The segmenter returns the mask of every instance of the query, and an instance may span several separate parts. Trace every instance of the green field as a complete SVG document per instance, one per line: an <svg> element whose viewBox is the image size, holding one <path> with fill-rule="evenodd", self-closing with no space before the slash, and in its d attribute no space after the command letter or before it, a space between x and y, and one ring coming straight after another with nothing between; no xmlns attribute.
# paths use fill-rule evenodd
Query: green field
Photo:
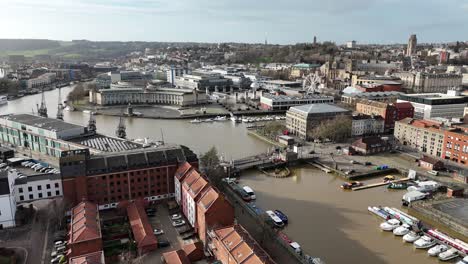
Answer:
<svg viewBox="0 0 468 264"><path fill-rule="evenodd" d="M54 49L39 49L37 50L32 50L14 51L0 51L0 57L3 57L11 55L23 55L27 57L32 57L38 55L49 54L50 51Z"/></svg>

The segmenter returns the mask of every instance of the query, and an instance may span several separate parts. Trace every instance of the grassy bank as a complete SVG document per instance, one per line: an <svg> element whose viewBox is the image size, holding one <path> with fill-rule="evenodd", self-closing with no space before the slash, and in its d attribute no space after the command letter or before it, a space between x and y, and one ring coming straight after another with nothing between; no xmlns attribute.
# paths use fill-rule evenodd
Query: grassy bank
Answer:
<svg viewBox="0 0 468 264"><path fill-rule="evenodd" d="M280 147L285 147L285 145L279 143L273 140L262 135L255 131L248 131L248 134L258 138L259 139L268 143L275 146Z"/></svg>

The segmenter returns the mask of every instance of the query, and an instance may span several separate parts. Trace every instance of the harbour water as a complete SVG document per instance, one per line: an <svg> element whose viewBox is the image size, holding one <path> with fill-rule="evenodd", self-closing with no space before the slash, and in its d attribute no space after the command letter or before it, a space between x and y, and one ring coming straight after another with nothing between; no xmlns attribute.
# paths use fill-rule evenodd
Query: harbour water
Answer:
<svg viewBox="0 0 468 264"><path fill-rule="evenodd" d="M400 207L402 191L389 191L383 187L356 192L344 191L339 188L343 179L308 167L293 170L294 176L286 179L269 178L256 171L248 171L242 175L241 184L250 185L256 192L258 205L264 209L280 209L290 217L290 223L285 229L285 233L291 238L301 244L306 253L323 258L328 263L410 263L414 264L437 263L438 259L428 257L425 250L415 250L412 245L403 243L402 239L381 231L378 226L381 220L367 212L367 205L382 205ZM126 118L127 134L129 138L146 138L160 140L163 136L165 141L183 144L191 148L198 154L205 152L213 145L228 159L256 154L267 151L269 145L247 134L247 130L243 124L234 124L230 122L191 124L186 120L163 120ZM0 106L0 114L15 113L31 113L41 99L41 95L37 94L11 101L6 105ZM98 132L113 135L119 118L99 115L96 117ZM76 124L86 125L89 115L81 112L64 112L64 120ZM55 117L58 99L58 90L45 92L50 117ZM71 87L64 87L61 92L64 100Z"/></svg>

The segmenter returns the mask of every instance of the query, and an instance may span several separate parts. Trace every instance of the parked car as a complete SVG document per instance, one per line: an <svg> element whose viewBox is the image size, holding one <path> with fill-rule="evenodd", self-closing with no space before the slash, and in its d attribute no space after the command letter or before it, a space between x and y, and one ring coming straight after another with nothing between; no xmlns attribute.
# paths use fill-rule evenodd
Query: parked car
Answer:
<svg viewBox="0 0 468 264"><path fill-rule="evenodd" d="M372 165L372 162L366 161L365 164L365 166L369 166Z"/></svg>
<svg viewBox="0 0 468 264"><path fill-rule="evenodd" d="M155 234L153 235L159 235L164 234L164 231L161 229L154 229L153 233Z"/></svg>
<svg viewBox="0 0 468 264"><path fill-rule="evenodd" d="M65 241L61 240L57 240L59 241L55 241L54 244L55 247L62 246L65 244Z"/></svg>
<svg viewBox="0 0 468 264"><path fill-rule="evenodd" d="M177 220L182 218L182 215L180 214L173 214L171 217L172 220Z"/></svg>
<svg viewBox="0 0 468 264"><path fill-rule="evenodd" d="M66 249L66 247L64 246L58 246L60 247L56 247L56 251L59 253L63 253Z"/></svg>
<svg viewBox="0 0 468 264"><path fill-rule="evenodd" d="M166 247L170 246L170 242L166 240L160 240L156 243L158 243L158 248Z"/></svg>
<svg viewBox="0 0 468 264"><path fill-rule="evenodd" d="M185 221L183 220L179 220L181 219L173 221L173 223L172 223L174 227L178 227L184 225L185 223Z"/></svg>
<svg viewBox="0 0 468 264"><path fill-rule="evenodd" d="M58 252L56 251L52 251L51 253L51 257L54 258L57 256Z"/></svg>

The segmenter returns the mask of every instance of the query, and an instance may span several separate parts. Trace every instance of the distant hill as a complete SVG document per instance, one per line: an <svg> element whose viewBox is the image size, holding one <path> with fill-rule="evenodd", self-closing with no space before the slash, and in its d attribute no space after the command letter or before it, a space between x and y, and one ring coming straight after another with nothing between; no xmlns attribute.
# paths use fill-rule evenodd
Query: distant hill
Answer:
<svg viewBox="0 0 468 264"><path fill-rule="evenodd" d="M60 43L58 41L42 39L0 39L0 52L9 51L15 51L34 50L51 49L60 47Z"/></svg>

